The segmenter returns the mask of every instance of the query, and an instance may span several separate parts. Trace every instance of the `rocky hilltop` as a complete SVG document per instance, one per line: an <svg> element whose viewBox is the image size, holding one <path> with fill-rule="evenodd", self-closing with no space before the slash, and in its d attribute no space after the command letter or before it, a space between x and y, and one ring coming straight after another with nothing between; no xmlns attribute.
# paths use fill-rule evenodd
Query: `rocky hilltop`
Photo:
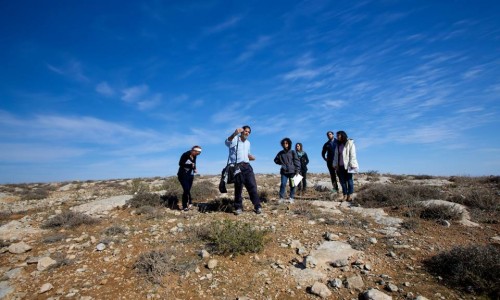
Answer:
<svg viewBox="0 0 500 300"><path fill-rule="evenodd" d="M244 201L245 209L242 215L233 215L231 205L232 189L226 195L217 192L218 176L196 177L193 189L194 208L186 212L176 209L180 188L175 178L149 178L41 184L0 185L0 299L318 299L485 299L498 297L499 277L500 209L498 176L476 178L386 175L371 172L356 175L354 201L346 202L333 190L327 174L310 174L308 192L299 193L294 203L280 203L277 198L279 175L257 175L258 188L263 204L263 214L254 214L248 197ZM477 269L481 276L467 276ZM480 251L480 258L476 260L474 252Z"/></svg>

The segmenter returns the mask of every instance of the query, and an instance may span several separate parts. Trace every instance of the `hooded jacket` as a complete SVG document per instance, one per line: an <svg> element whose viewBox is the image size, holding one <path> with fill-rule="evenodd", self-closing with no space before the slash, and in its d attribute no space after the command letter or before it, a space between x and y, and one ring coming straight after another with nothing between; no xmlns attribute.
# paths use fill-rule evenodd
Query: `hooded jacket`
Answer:
<svg viewBox="0 0 500 300"><path fill-rule="evenodd" d="M280 174L283 175L292 175L300 172L301 168L300 160L294 150L290 150L286 151L285 150L281 150L276 156L274 160L275 164L281 165Z"/></svg>

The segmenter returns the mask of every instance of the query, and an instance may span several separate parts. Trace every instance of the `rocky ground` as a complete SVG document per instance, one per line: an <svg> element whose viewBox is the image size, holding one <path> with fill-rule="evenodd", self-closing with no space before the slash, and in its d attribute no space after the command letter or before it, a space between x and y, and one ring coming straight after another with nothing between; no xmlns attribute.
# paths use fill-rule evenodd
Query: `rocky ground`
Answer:
<svg viewBox="0 0 500 300"><path fill-rule="evenodd" d="M496 222L481 223L471 217L466 206L459 206L462 217L457 221L412 219L391 208L365 208L344 201L331 191L328 174L311 174L309 191L298 196L294 204L280 203L274 198L279 188L278 175L257 175L259 190L268 192L262 215L253 214L249 200L245 199L245 211L240 217L228 212L202 212L198 208L215 199L195 199L196 206L188 212L162 207L156 209L154 218L126 205L138 180L116 180L42 184L6 185L0 187L0 277L0 299L315 299L320 297L331 299L454 299L480 299L472 294L446 286L440 277L429 274L423 266L424 259L458 245L499 243L500 225ZM231 256L215 255L195 233L218 220L231 220L252 223L256 228L268 231L267 242L262 252ZM134 267L141 255L157 249L166 249L172 254L170 259L175 266L155 283L150 281ZM69 210L84 213L98 219L98 223L69 228L42 229L42 223ZM355 180L356 191L369 183L393 184L394 178L359 174ZM406 178L423 185L446 187L452 184L447 178L418 179ZM163 178L143 179L149 190L162 194ZM215 185L219 182L217 176L196 177L195 182L207 181ZM27 190L43 189L50 191L44 197L30 196ZM428 203L451 205L444 200L429 199ZM228 194L214 197L232 197L231 189Z"/></svg>

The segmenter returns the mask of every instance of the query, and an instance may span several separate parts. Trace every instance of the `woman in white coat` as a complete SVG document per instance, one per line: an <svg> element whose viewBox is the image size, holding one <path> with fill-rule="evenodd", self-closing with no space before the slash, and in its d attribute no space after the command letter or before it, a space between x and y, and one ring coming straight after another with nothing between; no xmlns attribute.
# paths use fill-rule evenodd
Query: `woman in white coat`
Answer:
<svg viewBox="0 0 500 300"><path fill-rule="evenodd" d="M333 165L337 173L342 188L343 196L343 200L350 201L352 200L351 195L353 194L354 190L353 173L356 173L358 169L358 164L356 156L356 151L354 142L352 139L348 139L347 134L343 131L338 131L336 135L337 135L338 144L335 150Z"/></svg>

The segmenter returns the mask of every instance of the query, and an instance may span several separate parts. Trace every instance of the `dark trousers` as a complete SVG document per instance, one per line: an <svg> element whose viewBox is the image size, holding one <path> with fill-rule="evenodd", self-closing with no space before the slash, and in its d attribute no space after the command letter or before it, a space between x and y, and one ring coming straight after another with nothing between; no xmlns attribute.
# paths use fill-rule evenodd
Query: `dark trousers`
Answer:
<svg viewBox="0 0 500 300"><path fill-rule="evenodd" d="M260 208L261 206L260 198L259 198L257 190L257 186L253 169L250 164L246 163L242 163L238 165L241 171L235 183L234 208L237 209L242 209L243 206L242 202L243 200L242 196L243 187L244 185L250 197L250 199L255 209Z"/></svg>
<svg viewBox="0 0 500 300"><path fill-rule="evenodd" d="M183 189L182 202L182 206L183 208L187 208L189 204L192 204L192 197L190 192L193 182L194 176L189 174L180 174L182 175L178 175L178 179Z"/></svg>
<svg viewBox="0 0 500 300"><path fill-rule="evenodd" d="M332 184L334 189L338 190L339 189L336 177L336 172L333 166L333 162L327 162L327 166L330 174Z"/></svg>
<svg viewBox="0 0 500 300"><path fill-rule="evenodd" d="M299 184L298 186L298 190L301 191L306 191L307 185L307 180L306 182L307 176L307 171L302 171L301 174L303 177L303 178Z"/></svg>
<svg viewBox="0 0 500 300"><path fill-rule="evenodd" d="M337 173L339 177L339 179L342 189L343 195L349 195L353 194L354 190L353 174L352 173L348 173L347 168L346 170L344 166L339 166Z"/></svg>

